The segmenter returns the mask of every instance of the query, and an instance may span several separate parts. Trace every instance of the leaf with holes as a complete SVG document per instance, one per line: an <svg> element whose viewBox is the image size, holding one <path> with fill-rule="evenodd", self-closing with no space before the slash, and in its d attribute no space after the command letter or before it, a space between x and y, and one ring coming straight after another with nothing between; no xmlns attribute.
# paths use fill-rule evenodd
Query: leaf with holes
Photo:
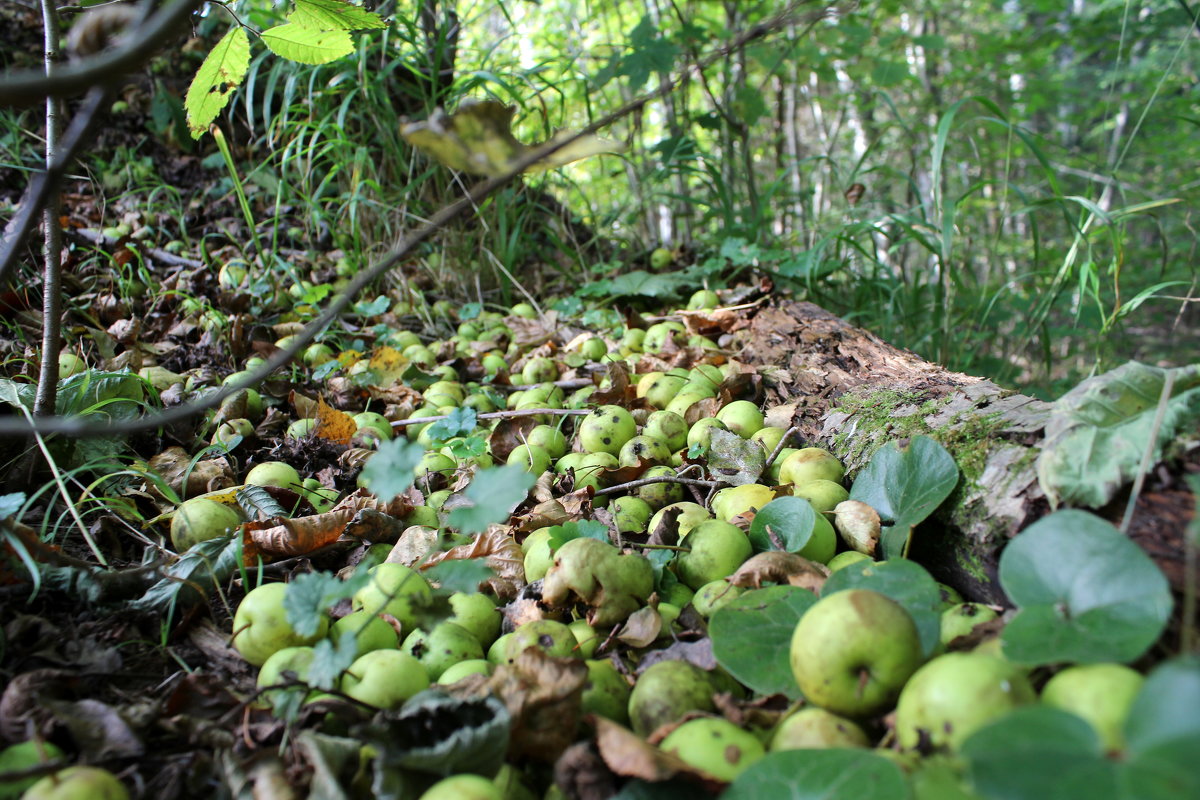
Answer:
<svg viewBox="0 0 1200 800"><path fill-rule="evenodd" d="M1147 555L1134 543L1106 521L1080 510L1063 510L1043 518L1017 536L1002 552L999 568L1000 584L1019 610L1003 632L1005 655L1020 663L1042 664L1066 661L1088 663L1108 661L1130 662L1143 654L1159 637L1171 613L1172 599L1166 579Z"/></svg>
<svg viewBox="0 0 1200 800"><path fill-rule="evenodd" d="M916 436L904 448L897 442L888 442L876 452L867 467L856 477L849 498L863 502L873 507L884 521L890 521L892 525L884 529L881 542L885 559L901 557L906 553L912 528L932 514L953 491L959 479L959 470L950 454L936 441L926 436Z"/></svg>

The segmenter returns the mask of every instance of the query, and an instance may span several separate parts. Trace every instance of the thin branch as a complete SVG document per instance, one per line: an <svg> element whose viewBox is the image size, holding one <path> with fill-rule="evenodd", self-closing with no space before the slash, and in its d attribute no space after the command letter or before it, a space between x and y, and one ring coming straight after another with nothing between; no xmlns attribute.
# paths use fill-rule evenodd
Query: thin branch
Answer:
<svg viewBox="0 0 1200 800"><path fill-rule="evenodd" d="M561 416L582 416L592 413L586 409L572 409L538 408L536 409L528 409L510 410L495 412L486 412L477 414L477 419L498 419L515 418L545 414ZM390 422L393 428L436 422L442 420L447 419L449 415L436 415L411 418Z"/></svg>
<svg viewBox="0 0 1200 800"><path fill-rule="evenodd" d="M41 362L34 404L34 415L47 418L55 413L59 369L58 358L60 351L62 307L61 264L62 236L59 218L61 203L57 192L52 192L46 201L43 213L43 285ZM44 69L47 77L52 77L57 70L59 57L59 24L53 0L41 0L44 34ZM45 100L45 164L48 172L57 158L61 128L62 103L57 97L47 96Z"/></svg>

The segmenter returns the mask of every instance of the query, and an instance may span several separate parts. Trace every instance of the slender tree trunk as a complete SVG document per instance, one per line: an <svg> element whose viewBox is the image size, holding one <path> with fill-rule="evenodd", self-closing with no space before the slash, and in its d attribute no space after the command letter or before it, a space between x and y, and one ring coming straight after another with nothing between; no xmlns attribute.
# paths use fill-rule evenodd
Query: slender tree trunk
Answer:
<svg viewBox="0 0 1200 800"><path fill-rule="evenodd" d="M61 202L56 191L47 203L43 216L44 238L43 316L42 355L38 386L35 397L34 414L41 416L49 416L54 414L59 373L58 358L60 350L62 303L61 296L61 258L62 237L59 222ZM59 26L53 0L42 0L42 8L45 43L45 68L48 75L52 73L59 56ZM45 106L45 162L48 170L56 155L61 125L60 121L61 105L57 99L48 97Z"/></svg>

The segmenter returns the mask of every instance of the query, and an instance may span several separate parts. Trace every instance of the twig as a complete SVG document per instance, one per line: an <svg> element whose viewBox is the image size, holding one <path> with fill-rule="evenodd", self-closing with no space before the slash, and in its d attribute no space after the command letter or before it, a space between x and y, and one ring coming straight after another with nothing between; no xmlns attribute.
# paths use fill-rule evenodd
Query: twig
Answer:
<svg viewBox="0 0 1200 800"><path fill-rule="evenodd" d="M665 475L648 478L642 478L601 489L595 491L595 495L602 495L613 494L649 485L660 483L676 483L694 487L700 487L710 489L723 485L719 482Z"/></svg>
<svg viewBox="0 0 1200 800"><path fill-rule="evenodd" d="M591 411L584 409L566 409L541 408L537 409L530 409L510 410L495 412L488 412L477 414L477 419L500 419L539 415L543 414L563 416L580 416L590 414ZM430 416L411 418L390 422L393 428L411 425L429 423L447 419L449 415Z"/></svg>
<svg viewBox="0 0 1200 800"><path fill-rule="evenodd" d="M799 431L798 427L793 426L788 429L781 438L779 442L764 463L763 472L769 470L778 456L785 447L788 440L791 436Z"/></svg>

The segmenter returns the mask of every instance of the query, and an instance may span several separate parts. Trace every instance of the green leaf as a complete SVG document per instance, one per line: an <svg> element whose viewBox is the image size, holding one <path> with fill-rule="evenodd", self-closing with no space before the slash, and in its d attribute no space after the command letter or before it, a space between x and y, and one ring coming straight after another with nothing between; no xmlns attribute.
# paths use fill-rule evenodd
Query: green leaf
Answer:
<svg viewBox="0 0 1200 800"><path fill-rule="evenodd" d="M719 664L740 682L759 694L766 695L781 693L793 699L801 696L790 666L790 646L793 633L803 613L817 601L815 595L806 589L789 586L773 586L746 592L718 610L710 619L709 634L712 641L713 653Z"/></svg>
<svg viewBox="0 0 1200 800"><path fill-rule="evenodd" d="M1157 640L1169 617L1173 603L1166 578L1138 546L1105 521L1084 511L1067 510L1048 515L1025 530L1007 545L1000 558L999 577L1004 590L1020 610L1003 631L1004 654L1019 663L1134 661Z"/></svg>
<svg viewBox="0 0 1200 800"><path fill-rule="evenodd" d="M1200 656L1192 655L1179 657L1158 666L1150 673L1134 701L1124 727L1128 752L1135 757L1143 756L1176 761L1182 765L1194 766L1194 755L1200 752L1200 716L1196 712L1200 707Z"/></svg>
<svg viewBox="0 0 1200 800"><path fill-rule="evenodd" d="M479 591L479 584L493 576L494 572L483 559L446 559L423 571L426 578L439 584L443 588L453 592L475 593Z"/></svg>
<svg viewBox="0 0 1200 800"><path fill-rule="evenodd" d="M466 435L472 432L477 427L477 411L473 408L455 408L443 419L431 424L427 430L431 439L441 442L445 442L456 436Z"/></svg>
<svg viewBox="0 0 1200 800"><path fill-rule="evenodd" d="M7 379L0 379L0 401L16 408L24 407L32 412L36 396L36 384L20 383Z"/></svg>
<svg viewBox="0 0 1200 800"><path fill-rule="evenodd" d="M610 544L609 530L608 526L595 520L578 520L551 527L547 542L552 552L556 550L568 541L577 538L590 538L605 542Z"/></svg>
<svg viewBox="0 0 1200 800"><path fill-rule="evenodd" d="M1045 426L1046 438L1037 465L1039 484L1053 503L1101 508L1128 482L1138 474L1148 443L1152 442L1151 464L1162 459L1163 449L1176 438L1200 425L1200 364L1171 370L1130 362L1110 372L1085 380L1057 401ZM1158 408L1168 372L1172 373L1173 385L1157 435L1152 441Z"/></svg>
<svg viewBox="0 0 1200 800"><path fill-rule="evenodd" d="M769 753L740 774L721 796L722 800L847 800L908 800L911 796L900 768L891 761L866 749L828 749L792 750Z"/></svg>
<svg viewBox="0 0 1200 800"><path fill-rule="evenodd" d="M872 81L878 86L884 88L896 86L908 78L910 74L907 65L902 62L890 61L880 61L875 64L872 70Z"/></svg>
<svg viewBox="0 0 1200 800"><path fill-rule="evenodd" d="M478 435L464 438L456 438L449 441L448 445L454 458L460 460L464 460L477 457L487 452L487 442L483 437Z"/></svg>
<svg viewBox="0 0 1200 800"><path fill-rule="evenodd" d="M463 772L492 775L502 766L509 741L511 718L503 703L493 696L455 698L438 689L429 689L410 698L399 712L375 716L370 724L357 729L358 736L375 750L374 768L381 773L409 769L445 776Z"/></svg>
<svg viewBox="0 0 1200 800"><path fill-rule="evenodd" d="M306 681L310 687L327 691L336 687L343 673L357 659L358 639L357 632L353 630L344 630L336 642L331 639L322 639L314 645L314 656L309 668Z"/></svg>
<svg viewBox="0 0 1200 800"><path fill-rule="evenodd" d="M282 506L264 487L255 485L245 485L237 490L236 495L237 502L248 518L254 519L261 515L267 518L290 516Z"/></svg>
<svg viewBox="0 0 1200 800"><path fill-rule="evenodd" d="M56 398L56 414L65 415L104 414L114 421L130 420L138 415L146 400L145 384L137 375L129 372L107 372L96 370L88 370L62 380L59 385Z"/></svg>
<svg viewBox="0 0 1200 800"><path fill-rule="evenodd" d="M404 439L394 439L381 444L377 452L369 458L362 471L361 478L365 486L381 500L389 501L409 488L415 480L414 469L420 462L425 452L424 447L415 442L410 442Z"/></svg>
<svg viewBox="0 0 1200 800"><path fill-rule="evenodd" d="M880 562L861 561L838 570L831 575L822 589L823 598L837 591L855 588L872 590L887 596L905 608L914 621L919 632L924 653L928 657L939 643L941 594L937 584L927 571L917 563L902 559Z"/></svg>
<svg viewBox="0 0 1200 800"><path fill-rule="evenodd" d="M477 533L486 530L489 525L507 520L512 512L525 498L529 489L534 485L536 478L516 464L480 470L465 491L465 498L472 501L472 505L456 507L450 513L447 524L465 533Z"/></svg>
<svg viewBox="0 0 1200 800"><path fill-rule="evenodd" d="M616 277L585 285L577 291L578 295L586 297L620 297L627 296L650 297L671 297L677 294L681 288L692 283L691 279L673 273L655 274L639 269L626 272Z"/></svg>
<svg viewBox="0 0 1200 800"><path fill-rule="evenodd" d="M141 597L131 603L132 607L139 610L159 612L181 606L188 606L206 599L210 590L216 590L234 574L242 563L242 541L240 535L230 535L200 542L192 546L175 562L166 569L161 580L152 585Z"/></svg>
<svg viewBox="0 0 1200 800"><path fill-rule="evenodd" d="M711 431L711 437L708 454L708 469L715 479L736 486L757 482L763 470L766 456L761 446L732 432L714 427Z"/></svg>
<svg viewBox="0 0 1200 800"><path fill-rule="evenodd" d="M25 492L16 492L0 495L0 520L6 519L18 513L24 504L26 499Z"/></svg>
<svg viewBox="0 0 1200 800"><path fill-rule="evenodd" d="M361 571L344 580L334 574L326 572L314 572L297 574L288 584L284 604L288 624L301 636L312 636L317 632L321 620L326 617L329 608L342 599L349 598L371 579L367 571Z"/></svg>
<svg viewBox="0 0 1200 800"><path fill-rule="evenodd" d="M261 38L271 51L284 58L300 63L314 65L328 63L351 53L354 49L353 42L348 32L344 30L322 30L291 23L270 28L262 32Z"/></svg>
<svg viewBox="0 0 1200 800"><path fill-rule="evenodd" d="M658 35L658 30L651 18L647 14L630 33L630 44L633 50L621 59L615 70L616 74L628 78L630 88L635 90L643 86L653 74L667 74L672 68L679 51L676 45Z"/></svg>
<svg viewBox="0 0 1200 800"><path fill-rule="evenodd" d="M287 17L288 21L298 26L329 30L384 29L387 24L379 15L341 0L296 0L294 9Z"/></svg>
<svg viewBox="0 0 1200 800"><path fill-rule="evenodd" d="M810 539L816 523L816 513L810 503L802 498L786 496L773 499L759 510L752 521L748 534L750 541L756 552L779 550L795 553L803 549Z"/></svg>
<svg viewBox="0 0 1200 800"><path fill-rule="evenodd" d="M187 114L187 123L193 139L200 138L228 102L234 91L241 83L249 67L249 40L244 29L239 26L233 28L219 41L200 66L187 91L184 104Z"/></svg>
<svg viewBox="0 0 1200 800"><path fill-rule="evenodd" d="M883 520L892 522L893 526L884 528L881 539L884 557L888 559L904 556L912 528L932 514L953 491L959 479L959 470L952 457L939 443L927 436L916 436L903 449L898 441L889 442L879 449L855 480L850 493L850 499L861 501L873 507Z"/></svg>
<svg viewBox="0 0 1200 800"><path fill-rule="evenodd" d="M374 317L382 314L390 308L391 302L389 297L385 295L379 295L372 301L361 300L355 303L354 308L356 313L367 318Z"/></svg>

